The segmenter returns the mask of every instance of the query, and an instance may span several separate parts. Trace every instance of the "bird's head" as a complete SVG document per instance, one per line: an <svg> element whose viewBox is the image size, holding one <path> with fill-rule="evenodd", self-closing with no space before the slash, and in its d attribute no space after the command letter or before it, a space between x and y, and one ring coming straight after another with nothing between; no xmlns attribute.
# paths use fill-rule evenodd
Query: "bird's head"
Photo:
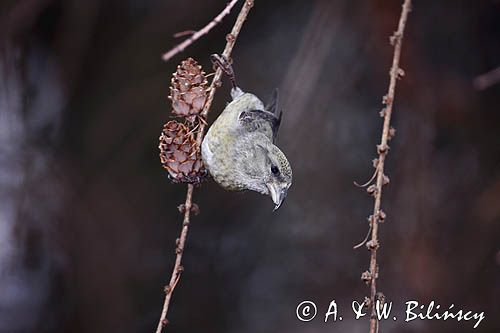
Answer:
<svg viewBox="0 0 500 333"><path fill-rule="evenodd" d="M275 211L280 207L287 195L288 190L292 183L292 169L284 153L277 147L269 141L265 143L261 143L257 144L256 154L253 165L253 172L255 176L252 180L253 183L251 187L255 190L271 197L275 205Z"/></svg>

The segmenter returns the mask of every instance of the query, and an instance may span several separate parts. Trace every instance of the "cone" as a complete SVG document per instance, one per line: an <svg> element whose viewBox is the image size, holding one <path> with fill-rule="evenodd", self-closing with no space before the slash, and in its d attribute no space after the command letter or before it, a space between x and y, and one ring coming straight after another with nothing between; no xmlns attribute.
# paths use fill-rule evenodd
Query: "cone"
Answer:
<svg viewBox="0 0 500 333"><path fill-rule="evenodd" d="M173 120L165 124L159 140L160 158L163 168L169 172L169 176L172 181L178 183L178 182L198 184L203 180L207 173L200 156L196 148L196 142L194 134L190 132L189 128L185 125Z"/></svg>
<svg viewBox="0 0 500 333"><path fill-rule="evenodd" d="M171 99L173 109L172 113L177 116L186 118L189 122L194 123L197 115L199 115L203 109L207 98L207 92L208 82L206 78L205 73L200 65L193 58L186 58L178 67L171 80L171 83L169 99Z"/></svg>

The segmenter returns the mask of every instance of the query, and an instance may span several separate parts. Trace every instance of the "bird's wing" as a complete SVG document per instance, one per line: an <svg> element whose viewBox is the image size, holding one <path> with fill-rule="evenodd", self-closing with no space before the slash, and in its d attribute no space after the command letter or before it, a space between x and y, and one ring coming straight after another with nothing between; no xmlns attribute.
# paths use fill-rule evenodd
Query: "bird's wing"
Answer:
<svg viewBox="0 0 500 333"><path fill-rule="evenodd" d="M244 111L240 114L239 119L240 123L247 131L252 132L256 131L261 132L265 134L274 142L278 131L281 120L281 117L277 117L273 114L267 111L259 110L250 110L248 111Z"/></svg>
<svg viewBox="0 0 500 333"><path fill-rule="evenodd" d="M278 112L278 90L276 89L273 94L271 101L266 106L266 110L255 110L243 111L239 116L239 120L243 127L249 132L258 131L265 134L274 142L276 138L279 128L281 122L282 114L281 110Z"/></svg>

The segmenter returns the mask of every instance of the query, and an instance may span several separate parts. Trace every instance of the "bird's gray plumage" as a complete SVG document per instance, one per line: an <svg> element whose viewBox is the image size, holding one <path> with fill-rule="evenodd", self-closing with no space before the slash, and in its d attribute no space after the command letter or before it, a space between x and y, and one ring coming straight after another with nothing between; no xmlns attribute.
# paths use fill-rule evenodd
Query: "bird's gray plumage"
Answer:
<svg viewBox="0 0 500 333"><path fill-rule="evenodd" d="M278 111L276 91L270 104L265 107L261 100L251 93L246 93L238 88L233 88L231 94L233 99L209 129L202 143L202 157L205 165L216 182L228 190L250 190L271 196L277 207L281 204L292 182L292 173L290 165L284 153L274 144L281 120L281 111Z"/></svg>

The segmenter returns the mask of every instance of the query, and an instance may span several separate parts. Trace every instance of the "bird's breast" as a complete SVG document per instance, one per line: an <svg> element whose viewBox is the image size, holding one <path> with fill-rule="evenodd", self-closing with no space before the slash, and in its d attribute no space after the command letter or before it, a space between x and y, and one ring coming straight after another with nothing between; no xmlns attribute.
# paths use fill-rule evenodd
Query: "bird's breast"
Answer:
<svg viewBox="0 0 500 333"><path fill-rule="evenodd" d="M227 124L222 123L218 123L219 118L209 130L202 143L202 158L205 165L216 182L223 187L229 190L243 190L244 186L238 177L238 173L235 167L238 163L238 157L237 150L238 142L237 138L230 128L227 128Z"/></svg>

